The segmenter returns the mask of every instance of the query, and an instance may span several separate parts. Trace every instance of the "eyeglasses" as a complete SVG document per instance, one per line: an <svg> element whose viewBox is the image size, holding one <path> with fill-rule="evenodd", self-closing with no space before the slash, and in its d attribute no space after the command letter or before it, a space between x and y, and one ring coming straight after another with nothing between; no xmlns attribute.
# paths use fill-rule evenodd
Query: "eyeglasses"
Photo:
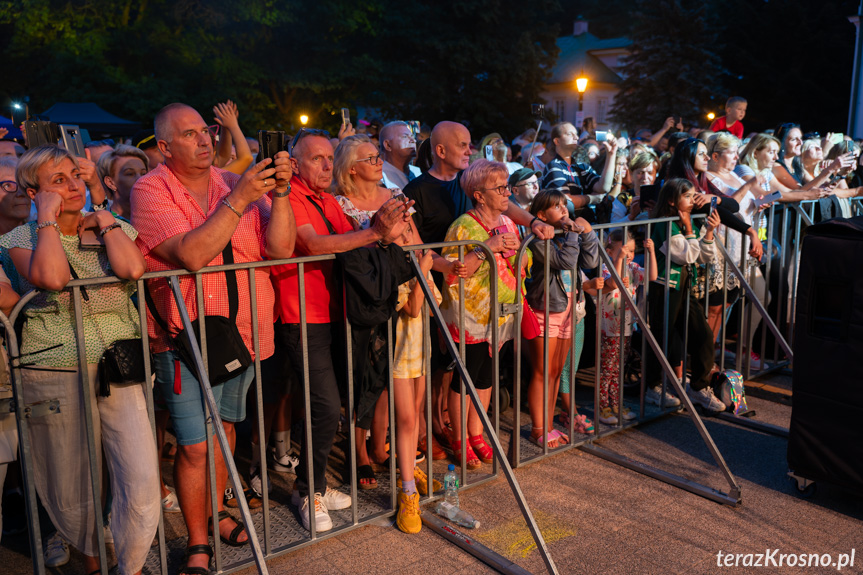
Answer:
<svg viewBox="0 0 863 575"><path fill-rule="evenodd" d="M538 182L526 182L524 183L520 183L511 187L515 188L517 187L536 188L540 187Z"/></svg>
<svg viewBox="0 0 863 575"><path fill-rule="evenodd" d="M291 141L288 150L289 154L293 156L293 149L299 142L302 138L308 135L325 137L325 138L329 139L330 135L328 131L320 129L313 129L301 128L294 137Z"/></svg>
<svg viewBox="0 0 863 575"><path fill-rule="evenodd" d="M368 158L363 158L355 160L355 162L367 162L373 166L383 162L380 154L376 155L367 157Z"/></svg>
<svg viewBox="0 0 863 575"><path fill-rule="evenodd" d="M18 188L17 182L13 181L5 180L7 181L0 181L0 187L4 191L8 193L12 193L17 192Z"/></svg>
<svg viewBox="0 0 863 575"><path fill-rule="evenodd" d="M492 188L480 189L480 191L493 191L500 195L509 195L511 192L511 186L507 185L503 185L498 187Z"/></svg>

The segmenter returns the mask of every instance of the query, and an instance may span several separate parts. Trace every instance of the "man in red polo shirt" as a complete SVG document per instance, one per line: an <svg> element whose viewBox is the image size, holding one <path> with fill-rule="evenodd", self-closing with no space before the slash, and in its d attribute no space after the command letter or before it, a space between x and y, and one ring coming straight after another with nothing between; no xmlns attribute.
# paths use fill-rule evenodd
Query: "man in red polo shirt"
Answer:
<svg viewBox="0 0 863 575"><path fill-rule="evenodd" d="M273 269L272 278L277 297L276 310L279 321L275 326L276 354L287 353L299 380L303 382L303 361L300 318L300 305L305 305L307 328L308 367L312 430L313 487L308 484L306 441L301 441L301 451L292 500L300 509L301 522L308 530L310 523L310 493L314 492L315 524L317 533L331 529L333 524L326 510L348 508L352 502L349 496L334 489L327 490L325 473L330 450L337 430L340 411L339 382L343 382L347 366L344 345L342 297L341 285L334 280L333 261L308 263L304 265L304 292L300 294L297 265L278 266ZM392 199L385 203L376 214L374 226L355 232L337 201L327 191L332 182L334 150L325 131L302 129L294 138L291 148L293 175L290 198L297 227L296 257L339 253L376 243L384 247L402 234L410 219L407 209L414 203Z"/></svg>
<svg viewBox="0 0 863 575"><path fill-rule="evenodd" d="M230 240L235 263L291 257L297 232L288 195L291 165L285 152L276 157L274 169L269 158L251 168L241 177L213 166L213 148L207 124L192 107L174 103L163 108L155 118L155 137L166 161L137 181L131 194L132 222L139 233L137 241L151 271L184 268L194 272L206 266L223 264L222 253ZM171 342L183 327L167 281L159 279L147 282L156 310L168 328L167 334L148 312L148 329L156 379L171 414L179 446L175 464L175 485L189 535L187 568L208 568L211 552L207 554L208 532L206 421L201 390L193 367L184 363ZM212 388L232 450L235 440L234 423L244 420L246 393L255 374L252 366L227 381ZM255 273L261 359L273 354L272 315L274 295L267 272L262 269ZM227 272L202 275L205 314L229 316ZM254 358L248 271L236 271L238 303L236 323L243 341ZM218 529L223 539L236 545L247 541L247 535L230 516L220 514ZM190 318L195 321L198 310L194 277L181 277L181 289ZM220 450L216 449L216 493L223 493L228 474ZM265 195L273 191L272 201Z"/></svg>

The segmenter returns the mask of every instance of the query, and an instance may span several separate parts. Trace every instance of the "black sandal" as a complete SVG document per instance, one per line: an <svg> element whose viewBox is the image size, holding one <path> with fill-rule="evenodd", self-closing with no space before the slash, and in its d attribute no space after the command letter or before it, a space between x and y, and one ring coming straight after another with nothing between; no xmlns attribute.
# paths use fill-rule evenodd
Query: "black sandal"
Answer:
<svg viewBox="0 0 863 575"><path fill-rule="evenodd" d="M249 543L249 540L243 541L239 541L239 536L245 529L244 523L240 520L236 519L223 509L218 514L217 526L222 520L230 518L237 524L228 538L221 535L219 531L219 536L221 541L226 544L235 547L240 547ZM211 522L210 529L210 533L212 536L214 527Z"/></svg>
<svg viewBox="0 0 863 575"><path fill-rule="evenodd" d="M357 467L358 488L366 490L374 489L378 486L373 468L371 465L362 465ZM361 483L360 480L371 480L366 483Z"/></svg>
<svg viewBox="0 0 863 575"><path fill-rule="evenodd" d="M201 544L187 547L182 566L179 572L180 575L209 575L210 571L210 566L213 556L213 551L210 546ZM188 567L188 561L191 555L204 554L208 556L208 561L207 568L199 567Z"/></svg>

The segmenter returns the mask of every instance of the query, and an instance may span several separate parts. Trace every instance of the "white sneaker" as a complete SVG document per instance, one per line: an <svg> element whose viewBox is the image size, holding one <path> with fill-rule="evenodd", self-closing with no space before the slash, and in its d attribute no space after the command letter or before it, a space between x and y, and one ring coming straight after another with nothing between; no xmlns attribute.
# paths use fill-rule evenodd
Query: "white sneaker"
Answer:
<svg viewBox="0 0 863 575"><path fill-rule="evenodd" d="M263 494L261 472L257 465L253 465L250 469L249 485L260 498ZM272 488L271 482L268 477L268 495L271 494Z"/></svg>
<svg viewBox="0 0 863 575"><path fill-rule="evenodd" d="M645 402L656 405L661 405L662 393L662 386L659 385L647 390L645 394ZM667 391L665 391L664 405L668 407L680 406L680 400L675 396Z"/></svg>
<svg viewBox="0 0 863 575"><path fill-rule="evenodd" d="M601 409L599 416L596 418L602 423L608 425L615 425L618 423L618 419L613 413L612 409L607 407Z"/></svg>
<svg viewBox="0 0 863 575"><path fill-rule="evenodd" d="M708 386L700 390L693 390L688 384L686 387L686 393L693 402L699 404L705 409L712 412L721 412L727 408L720 400L716 398L711 387Z"/></svg>
<svg viewBox="0 0 863 575"><path fill-rule="evenodd" d="M68 563L70 559L70 552L67 544L57 532L47 542L43 554L45 567L59 567Z"/></svg>
<svg viewBox="0 0 863 575"><path fill-rule="evenodd" d="M315 520L316 532L319 532L331 530L333 527L332 521L327 511L327 506L322 502L323 498L320 493L315 493ZM310 524L309 497L305 497L300 508L300 514L302 523L305 529L310 530Z"/></svg>
<svg viewBox="0 0 863 575"><path fill-rule="evenodd" d="M334 489L327 489L326 493L322 497L320 493L316 494L321 500L328 510L339 510L349 508L352 502L350 496L338 491ZM292 493L292 504L299 507L301 502L299 491L294 489Z"/></svg>
<svg viewBox="0 0 863 575"><path fill-rule="evenodd" d="M633 420L637 417L636 413L630 410L627 406L623 406L622 411L622 418L627 421Z"/></svg>
<svg viewBox="0 0 863 575"><path fill-rule="evenodd" d="M296 473L296 470L299 464L299 458L292 453L287 453L280 457L276 455L275 450L269 452L268 462L271 469L278 472L287 473Z"/></svg>

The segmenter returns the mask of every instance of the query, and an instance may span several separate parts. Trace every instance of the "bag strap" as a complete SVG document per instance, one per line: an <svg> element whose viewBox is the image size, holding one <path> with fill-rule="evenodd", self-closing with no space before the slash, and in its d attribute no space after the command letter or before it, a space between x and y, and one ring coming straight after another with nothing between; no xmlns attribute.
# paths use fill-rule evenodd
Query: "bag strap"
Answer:
<svg viewBox="0 0 863 575"><path fill-rule="evenodd" d="M334 228L324 213L322 207L317 204L310 196L305 196L310 204L313 205L318 212L321 216L325 223L330 235L338 235Z"/></svg>
<svg viewBox="0 0 863 575"><path fill-rule="evenodd" d="M485 225L471 210L467 212L486 232L491 239L491 233ZM513 267L507 258L502 258L515 279L516 275ZM522 285L520 286L522 295L526 302L526 294L522 281ZM516 301L513 303L517 303L517 294L516 296Z"/></svg>
<svg viewBox="0 0 863 575"><path fill-rule="evenodd" d="M229 306L229 318L235 324L238 313L239 302L238 293L238 287L235 270L229 270L224 272L225 275ZM156 307L155 302L149 289L147 281L145 283L145 298L147 306L156 322L165 333L170 333L169 326L159 313ZM230 238L222 252L223 265L229 265L234 263L232 243Z"/></svg>

